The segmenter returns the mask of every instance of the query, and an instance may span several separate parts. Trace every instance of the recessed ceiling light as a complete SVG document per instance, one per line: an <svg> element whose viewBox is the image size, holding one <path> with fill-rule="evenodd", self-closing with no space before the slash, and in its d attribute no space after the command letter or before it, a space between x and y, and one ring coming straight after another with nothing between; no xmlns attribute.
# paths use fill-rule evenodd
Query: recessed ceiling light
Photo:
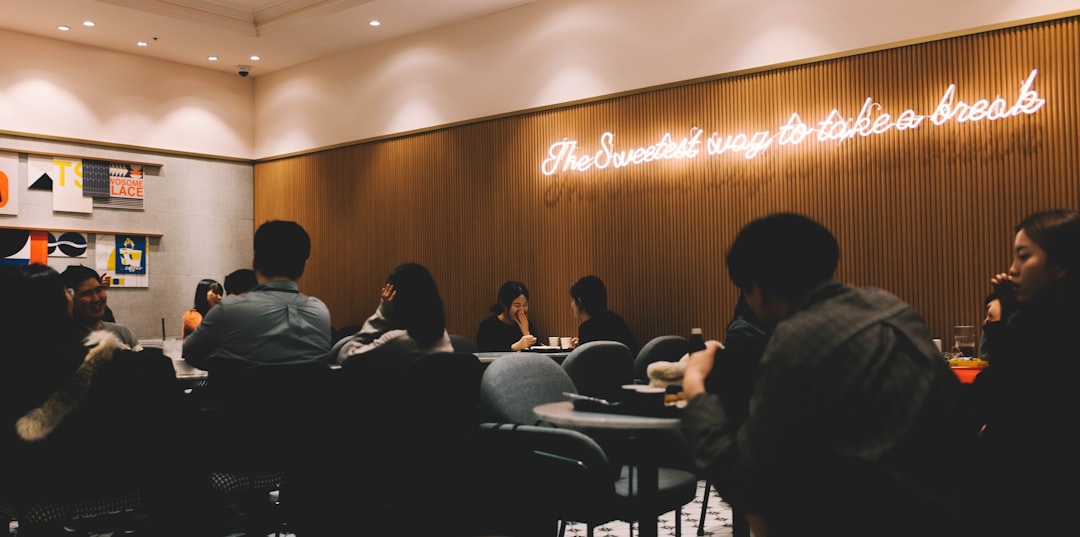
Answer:
<svg viewBox="0 0 1080 537"><path fill-rule="evenodd" d="M261 59L260 56L256 55L252 55L248 58L253 61L257 61Z"/></svg>
<svg viewBox="0 0 1080 537"><path fill-rule="evenodd" d="M60 25L59 27L58 25L58 30L63 31L68 31L71 29L70 26L64 25Z"/></svg>
<svg viewBox="0 0 1080 537"><path fill-rule="evenodd" d="M214 56L212 55L207 58L210 61L218 61L218 56Z"/></svg>
<svg viewBox="0 0 1080 537"><path fill-rule="evenodd" d="M369 22L370 27L371 26L376 27L381 25L381 22L377 20L373 20Z"/></svg>
<svg viewBox="0 0 1080 537"><path fill-rule="evenodd" d="M138 41L137 44L137 46L142 47L147 47L148 45L149 44L145 41Z"/></svg>
<svg viewBox="0 0 1080 537"><path fill-rule="evenodd" d="M95 23L93 21L87 20L82 22L83 26L88 27L94 27L95 25Z"/></svg>

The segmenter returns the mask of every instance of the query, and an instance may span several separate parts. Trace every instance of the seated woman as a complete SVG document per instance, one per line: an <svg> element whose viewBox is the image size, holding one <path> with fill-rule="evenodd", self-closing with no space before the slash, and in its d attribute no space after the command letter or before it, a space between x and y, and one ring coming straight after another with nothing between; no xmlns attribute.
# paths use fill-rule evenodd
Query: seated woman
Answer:
<svg viewBox="0 0 1080 537"><path fill-rule="evenodd" d="M508 281L501 286L498 293L497 303L489 308L495 315L484 320L479 326L476 340L479 352L521 351L534 345L539 337L535 325L531 325L527 315L528 309L529 291L523 283L515 281Z"/></svg>
<svg viewBox="0 0 1080 537"><path fill-rule="evenodd" d="M993 290L985 299L986 315L983 322L978 350L978 356L985 360L990 360L995 341L1000 338L1010 316L1020 307L1013 290L1011 281L1005 272L992 277Z"/></svg>
<svg viewBox="0 0 1080 537"><path fill-rule="evenodd" d="M572 300L572 307L575 317L581 319L578 336L570 341L572 347L592 341L614 341L621 342L629 348L632 355L636 356L638 349L637 342L625 321L617 314L607 309L607 293L605 285L599 277L591 275L580 278L570 289Z"/></svg>
<svg viewBox="0 0 1080 537"><path fill-rule="evenodd" d="M202 279L197 285L194 298L194 307L185 312L182 318L182 335L185 339L201 322L206 313L221 300L224 290L220 283L212 279Z"/></svg>
<svg viewBox="0 0 1080 537"><path fill-rule="evenodd" d="M0 292L19 308L5 308L0 319L0 334L5 346L5 357L0 364L0 450L10 462L0 485L0 496L21 510L40 503L66 503L85 498L98 498L138 490L158 534L197 534L188 525L206 517L194 504L209 494L209 477L198 472L198 464L188 454L183 433L190 423L170 359L156 349L134 352L127 350L112 332L98 329L82 340L83 330L71 319L72 295L58 272L42 264L0 268ZM20 521L20 533L47 532L50 528L32 528Z"/></svg>
<svg viewBox="0 0 1080 537"><path fill-rule="evenodd" d="M412 357L436 353L454 351L449 336L445 329L445 319L444 306L433 277L425 267L414 262L397 266L390 274L380 293L380 303L375 313L367 319L360 331L337 342L331 352L337 363L342 364L349 359L377 351L382 355Z"/></svg>

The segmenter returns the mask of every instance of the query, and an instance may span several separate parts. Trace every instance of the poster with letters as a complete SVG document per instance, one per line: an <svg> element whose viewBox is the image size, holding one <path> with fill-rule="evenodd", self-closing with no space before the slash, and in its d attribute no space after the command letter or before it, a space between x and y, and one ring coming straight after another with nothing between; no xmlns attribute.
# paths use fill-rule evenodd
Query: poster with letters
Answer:
<svg viewBox="0 0 1080 537"><path fill-rule="evenodd" d="M149 281L147 237L136 235L108 235L100 234L96 236L95 245L96 269L100 274L112 276L111 287L149 287Z"/></svg>

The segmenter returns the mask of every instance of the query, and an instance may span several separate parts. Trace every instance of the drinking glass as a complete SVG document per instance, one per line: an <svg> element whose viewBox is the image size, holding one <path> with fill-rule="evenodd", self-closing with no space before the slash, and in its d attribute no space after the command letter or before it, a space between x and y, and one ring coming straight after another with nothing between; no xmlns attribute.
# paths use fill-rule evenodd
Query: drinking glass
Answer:
<svg viewBox="0 0 1080 537"><path fill-rule="evenodd" d="M954 345L952 350L963 357L975 357L975 326L965 325L963 326L954 326L953 331Z"/></svg>

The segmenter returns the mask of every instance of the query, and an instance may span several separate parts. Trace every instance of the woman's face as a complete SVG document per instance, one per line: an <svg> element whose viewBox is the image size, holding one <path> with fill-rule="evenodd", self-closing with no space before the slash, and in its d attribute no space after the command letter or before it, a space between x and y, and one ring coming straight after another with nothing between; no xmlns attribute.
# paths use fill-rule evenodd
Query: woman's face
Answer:
<svg viewBox="0 0 1080 537"><path fill-rule="evenodd" d="M527 316L528 308L528 299L522 294L515 298L510 305L508 312L508 316L512 319L517 319L520 313L525 313Z"/></svg>
<svg viewBox="0 0 1080 537"><path fill-rule="evenodd" d="M1001 320L1001 300L995 298L986 303L986 315L983 321L983 325Z"/></svg>
<svg viewBox="0 0 1080 537"><path fill-rule="evenodd" d="M1053 291L1057 284L1065 276L1065 270L1059 266L1053 265L1048 261L1046 251L1027 236L1024 230L1017 232L1014 242L1014 256L1009 271L1014 287L1017 299L1021 302L1026 302L1043 296Z"/></svg>
<svg viewBox="0 0 1080 537"><path fill-rule="evenodd" d="M215 306L221 301L222 295L216 292L212 289L207 291L207 302L211 308Z"/></svg>

